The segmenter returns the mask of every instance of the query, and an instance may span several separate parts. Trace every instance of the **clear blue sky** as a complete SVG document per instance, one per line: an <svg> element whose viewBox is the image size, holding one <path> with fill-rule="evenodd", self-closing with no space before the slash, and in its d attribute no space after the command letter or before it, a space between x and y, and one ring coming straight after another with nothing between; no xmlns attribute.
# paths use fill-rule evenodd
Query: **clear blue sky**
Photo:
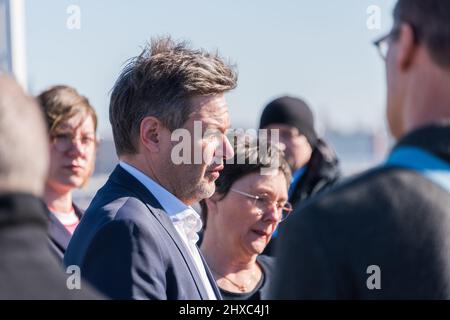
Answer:
<svg viewBox="0 0 450 320"><path fill-rule="evenodd" d="M110 135L108 116L109 93L126 60L140 52L140 48L153 36L169 34L175 38L188 40L195 46L219 50L223 56L228 57L237 64L239 72L238 88L228 95L231 119L235 127L256 127L262 107L271 99L280 95L287 94L303 97L310 103L320 123L325 123L341 130L370 129L384 126L385 85L384 66L371 42L390 28L392 23L391 14L395 0L290 0L264 1L260 0L228 1L196 0L189 1L107 0L26 0L27 20L27 54L30 88L33 95L51 85L61 83L72 85L89 98L99 114L101 135L106 136ZM381 7L381 30L369 30L365 24L369 16L366 11L371 4ZM70 30L65 26L69 15L66 11L69 5L78 5L81 10L81 30Z"/></svg>

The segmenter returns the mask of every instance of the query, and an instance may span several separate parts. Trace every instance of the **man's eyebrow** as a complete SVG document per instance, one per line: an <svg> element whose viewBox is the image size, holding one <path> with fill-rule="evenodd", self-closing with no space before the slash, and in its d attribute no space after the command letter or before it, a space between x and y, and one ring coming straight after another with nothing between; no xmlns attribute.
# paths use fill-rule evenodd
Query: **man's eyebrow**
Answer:
<svg viewBox="0 0 450 320"><path fill-rule="evenodd" d="M203 122L204 127L211 127L216 128L223 133L227 130L231 128L231 124L232 123L228 122L224 125L217 121L213 120L213 121L206 122L208 121L203 121Z"/></svg>

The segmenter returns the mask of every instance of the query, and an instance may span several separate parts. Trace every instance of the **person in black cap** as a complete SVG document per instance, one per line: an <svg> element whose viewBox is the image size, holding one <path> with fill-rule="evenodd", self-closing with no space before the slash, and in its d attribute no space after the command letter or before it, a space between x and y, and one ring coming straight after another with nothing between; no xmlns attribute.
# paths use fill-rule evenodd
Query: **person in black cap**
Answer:
<svg viewBox="0 0 450 320"><path fill-rule="evenodd" d="M334 185L338 180L341 175L338 159L333 149L326 144L322 139L318 138L317 134L314 128L314 117L312 112L308 105L302 100L294 97L285 96L274 100L265 107L262 113L260 120L259 128L268 130L269 136L272 128L279 130L279 136L281 148L284 149L285 157L290 166L293 173L292 180L289 190L289 200L295 208L312 196ZM272 240L266 248L264 254L270 255L274 254L275 240L277 233L275 233Z"/></svg>

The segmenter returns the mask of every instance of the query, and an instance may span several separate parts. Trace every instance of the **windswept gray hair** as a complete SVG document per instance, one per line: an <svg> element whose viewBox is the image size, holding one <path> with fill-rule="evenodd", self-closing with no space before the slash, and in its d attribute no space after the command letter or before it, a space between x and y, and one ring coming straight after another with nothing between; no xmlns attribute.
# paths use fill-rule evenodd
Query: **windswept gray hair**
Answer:
<svg viewBox="0 0 450 320"><path fill-rule="evenodd" d="M157 118L171 131L183 126L189 116L191 109L189 98L196 96L221 94L236 87L237 77L234 67L225 62L217 53L210 53L203 50L189 49L187 42L175 42L169 37L153 39L140 55L130 60L121 73L112 90L109 113L116 149L119 156L125 154L136 154L141 122L146 116L153 116Z"/></svg>
<svg viewBox="0 0 450 320"><path fill-rule="evenodd" d="M36 102L30 97L26 95L15 81L3 74L0 78L0 193L16 192L25 193L30 193L40 197L43 193L49 162L49 152L47 132L43 116Z"/></svg>

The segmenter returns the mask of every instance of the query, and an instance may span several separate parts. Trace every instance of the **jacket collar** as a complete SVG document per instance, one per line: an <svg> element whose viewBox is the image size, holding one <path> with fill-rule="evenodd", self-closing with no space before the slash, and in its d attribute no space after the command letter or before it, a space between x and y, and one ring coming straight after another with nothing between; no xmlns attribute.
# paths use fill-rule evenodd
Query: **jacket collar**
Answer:
<svg viewBox="0 0 450 320"><path fill-rule="evenodd" d="M46 207L42 200L30 194L22 193L2 193L0 196L0 228L7 225L14 224L33 224L37 225L46 231L47 225Z"/></svg>
<svg viewBox="0 0 450 320"><path fill-rule="evenodd" d="M450 163L450 123L438 123L432 125L426 126L413 131L402 138L399 141L394 147L393 150L398 148L407 146L416 147L423 149L431 153L445 161Z"/></svg>
<svg viewBox="0 0 450 320"><path fill-rule="evenodd" d="M72 236L70 233L58 219L55 215L48 211L49 219L49 235L50 239L58 248L63 255L66 250L70 240ZM73 205L74 209L77 216L80 220L84 212L74 204Z"/></svg>
<svg viewBox="0 0 450 320"><path fill-rule="evenodd" d="M204 299L208 299L208 295L194 262L183 241L176 230L172 222L157 199L155 197L147 188L134 177L119 165L117 165L109 179L111 182L119 185L123 188L132 193L146 205L149 210L172 239L176 245L187 265L192 277L201 297ZM215 292L216 292L215 283L210 281Z"/></svg>

